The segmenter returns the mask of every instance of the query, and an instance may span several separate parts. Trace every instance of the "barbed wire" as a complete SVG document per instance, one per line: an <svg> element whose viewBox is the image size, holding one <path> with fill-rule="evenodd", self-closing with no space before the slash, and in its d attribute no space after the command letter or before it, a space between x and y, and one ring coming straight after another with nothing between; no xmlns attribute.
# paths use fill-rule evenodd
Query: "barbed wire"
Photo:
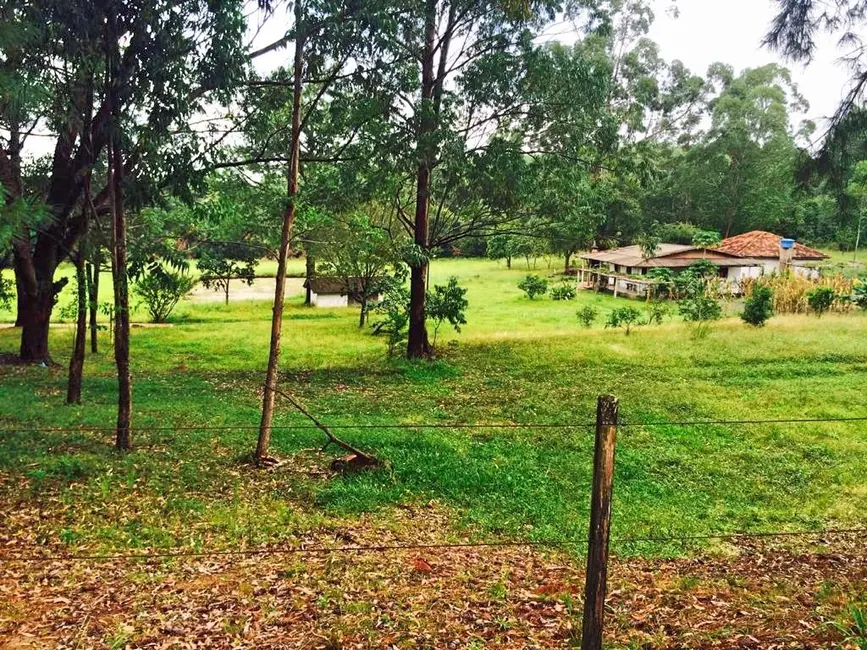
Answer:
<svg viewBox="0 0 867 650"><path fill-rule="evenodd" d="M165 551L134 553L104 554L26 555L11 557L7 554L16 550L6 549L0 551L0 563L22 562L27 563L95 561L172 559L232 556L267 556L307 554L356 553L427 550L437 550L510 547L553 547L586 546L588 539L572 539L568 540L511 540L472 542L365 545L355 545L331 547L325 546L304 546L292 548L222 549L198 551ZM679 536L617 537L611 539L610 544L665 543L680 543L721 539L755 539L805 537L826 537L857 534L867 534L867 528L831 529L790 531L741 531ZM24 548L34 548L40 545L29 545Z"/></svg>
<svg viewBox="0 0 867 650"><path fill-rule="evenodd" d="M407 429L562 429L593 428L597 427L597 422L579 422L575 423L398 423L328 424L329 428L346 430ZM617 424L617 428L627 428L695 426L755 425L827 423L850 423L867 422L867 417L841 417L839 418L790 418L766 419L661 421L639 422L624 421ZM259 430L259 425L234 424L230 425L183 425L133 426L132 430L145 431L212 431ZM52 433L107 432L115 431L117 427L99 426L57 427L40 427L24 426L0 428L0 433ZM274 425L270 429L279 430L316 430L317 426L310 424Z"/></svg>

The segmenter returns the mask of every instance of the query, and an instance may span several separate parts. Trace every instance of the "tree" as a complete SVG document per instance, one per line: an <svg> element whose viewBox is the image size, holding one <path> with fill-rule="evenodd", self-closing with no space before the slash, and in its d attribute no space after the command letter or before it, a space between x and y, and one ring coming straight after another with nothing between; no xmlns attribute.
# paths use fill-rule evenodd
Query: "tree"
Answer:
<svg viewBox="0 0 867 650"><path fill-rule="evenodd" d="M224 292L225 304L229 303L231 279L236 279L251 285L255 278L255 268L261 256L261 251L242 242L216 242L201 244L197 250L197 267L202 274L200 280L205 287Z"/></svg>
<svg viewBox="0 0 867 650"><path fill-rule="evenodd" d="M605 326L606 327L618 328L623 327L627 336L629 336L631 331L632 326L641 324L641 313L637 308L630 306L616 308L611 311Z"/></svg>
<svg viewBox="0 0 867 650"><path fill-rule="evenodd" d="M853 261L857 259L857 254L860 244L862 231L864 228L865 220L864 216L867 211L867 160L857 163L852 177L847 188L847 193L858 202L858 216L855 234L853 252Z"/></svg>
<svg viewBox="0 0 867 650"><path fill-rule="evenodd" d="M427 311L429 319L434 322L434 336L433 345L436 346L437 334L442 324L447 321L452 325L456 332L460 332L461 326L466 324L465 310L469 307L466 297L467 289L459 287L457 277L450 277L446 285L435 285L427 298Z"/></svg>
<svg viewBox="0 0 867 650"><path fill-rule="evenodd" d="M371 302L386 289L392 270L401 264L401 257L391 233L365 211L343 216L333 216L325 221L320 230L327 238L327 243L320 247L321 272L327 275L333 275L341 279L348 293L356 299L360 306L359 327L364 327L372 307Z"/></svg>
<svg viewBox="0 0 867 650"><path fill-rule="evenodd" d="M10 87L39 86L38 101L28 107L28 123L57 134L45 189L25 186L20 166L21 112L9 102L0 102L0 123L19 134L10 145L15 155L0 154L0 178L8 206L30 195L40 198L51 215L47 227L21 226L13 243L22 330L21 358L28 361L49 360L48 331L54 300L63 285L54 280L55 269L84 234L86 211L80 209L91 172L104 155L119 119L125 122L125 141L114 148L118 157L122 146L129 152L115 177L126 176L125 185L136 187L136 197L166 179L183 180L198 141L196 135L178 127L186 118L204 107L210 98L239 81L244 68L242 2L234 0L203 4L194 0L147 0L143 3L122 2L103 6L81 0L59 3L48 0L3 4L4 23L23 38L3 61ZM116 110L112 115L111 98L103 84L106 53L112 54L111 40L118 41L114 74ZM111 183L91 195L91 209L101 216L112 214ZM113 19L117 22L117 34L105 34Z"/></svg>
<svg viewBox="0 0 867 650"><path fill-rule="evenodd" d="M598 310L590 305L587 305L577 311L578 319L585 328L591 328L598 316Z"/></svg>
<svg viewBox="0 0 867 650"><path fill-rule="evenodd" d="M744 322L755 327L763 327L767 321L773 314L773 300L774 292L770 287L759 285L754 288L752 295L746 300L741 318Z"/></svg>
<svg viewBox="0 0 867 650"><path fill-rule="evenodd" d="M701 339L706 337L710 330L711 323L722 318L722 308L718 301L711 297L703 294L696 294L682 299L678 304L679 312L683 320L694 327L693 334L696 339Z"/></svg>

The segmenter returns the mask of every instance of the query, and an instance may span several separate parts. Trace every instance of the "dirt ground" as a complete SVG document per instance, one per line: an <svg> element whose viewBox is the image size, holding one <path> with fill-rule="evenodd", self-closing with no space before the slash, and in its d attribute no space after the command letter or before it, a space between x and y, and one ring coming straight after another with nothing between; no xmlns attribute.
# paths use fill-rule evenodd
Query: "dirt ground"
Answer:
<svg viewBox="0 0 867 650"><path fill-rule="evenodd" d="M273 301L276 278L263 277L254 279L253 283L249 285L239 280L233 280L230 285L230 294L229 299L231 303L247 300L260 300ZM207 288L198 283L187 300L197 303L225 302L225 294L221 291ZM303 283L305 279L288 277L286 281L286 297L304 293Z"/></svg>
<svg viewBox="0 0 867 650"><path fill-rule="evenodd" d="M584 561L568 553L537 548L492 547L336 552L303 551L314 547L435 543L449 524L435 509L406 510L386 526L365 518L344 529L332 529L303 540L288 553L257 556L216 556L184 558L25 562L11 560L23 554L46 556L46 551L3 546L0 555L0 649L30 648L188 648L327 649L374 648L515 649L576 647L580 637ZM661 649L760 648L764 649L861 648L833 623L846 621L847 608L864 603L867 581L863 538L844 535L831 539L797 542L749 541L682 559L614 559L610 566L606 642L610 648Z"/></svg>

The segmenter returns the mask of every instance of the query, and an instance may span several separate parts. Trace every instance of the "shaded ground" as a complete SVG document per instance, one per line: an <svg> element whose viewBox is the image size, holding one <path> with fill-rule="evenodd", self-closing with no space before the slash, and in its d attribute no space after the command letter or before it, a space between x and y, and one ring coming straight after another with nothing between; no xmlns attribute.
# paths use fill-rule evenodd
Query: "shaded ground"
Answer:
<svg viewBox="0 0 867 650"><path fill-rule="evenodd" d="M556 648L576 646L581 624L583 561L573 554L522 548L486 547L319 554L303 553L257 557L211 557L187 559L24 563L5 561L0 566L0 648L448 648ZM619 648L846 648L841 631L831 625L851 603L863 603L867 574L862 539L842 536L808 545L780 546L768 541L727 548L716 554L676 560L618 559L611 564L608 645ZM437 542L452 524L440 508L402 509L387 521L365 518L350 527L319 531L295 547ZM7 543L1 553L7 558L14 554Z"/></svg>

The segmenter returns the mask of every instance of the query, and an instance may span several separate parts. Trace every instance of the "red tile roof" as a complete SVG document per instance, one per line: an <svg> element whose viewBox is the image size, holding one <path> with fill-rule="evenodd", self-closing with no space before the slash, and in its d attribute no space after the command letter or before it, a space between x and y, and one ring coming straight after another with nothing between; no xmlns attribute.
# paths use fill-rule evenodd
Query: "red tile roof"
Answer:
<svg viewBox="0 0 867 650"><path fill-rule="evenodd" d="M780 258L780 243L781 237L772 233L763 231L753 231L723 240L718 249L724 252L754 258ZM794 259L803 260L818 260L827 259L827 255L796 242L794 248Z"/></svg>

